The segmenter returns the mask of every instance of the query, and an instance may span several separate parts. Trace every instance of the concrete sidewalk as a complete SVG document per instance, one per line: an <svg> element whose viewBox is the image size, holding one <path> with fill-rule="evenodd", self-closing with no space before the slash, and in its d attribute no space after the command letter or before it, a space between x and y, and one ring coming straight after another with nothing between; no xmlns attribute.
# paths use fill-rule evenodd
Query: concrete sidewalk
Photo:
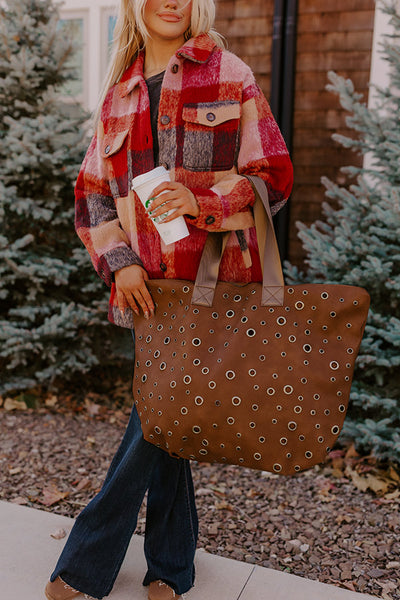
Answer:
<svg viewBox="0 0 400 600"><path fill-rule="evenodd" d="M43 588L66 539L58 540L51 537L52 533L61 528L69 532L73 523L73 519L4 502L0 502L0 600L45 600ZM197 585L186 595L188 600L366 600L374 597L348 591L332 586L305 579L285 573L212 555L198 550L196 558ZM145 569L142 537L134 536L113 591L109 597L113 600L147 600L146 590L141 584Z"/></svg>

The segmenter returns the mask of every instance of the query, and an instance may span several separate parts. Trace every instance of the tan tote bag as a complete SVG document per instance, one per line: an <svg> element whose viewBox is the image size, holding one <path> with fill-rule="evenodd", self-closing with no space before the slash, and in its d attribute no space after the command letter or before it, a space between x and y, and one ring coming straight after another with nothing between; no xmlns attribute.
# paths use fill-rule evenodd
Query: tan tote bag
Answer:
<svg viewBox="0 0 400 600"><path fill-rule="evenodd" d="M363 288L333 284L310 284L285 286L265 185L258 177L249 177L256 192L254 215L263 271L263 282L240 285L217 281L224 234L216 233L209 234L195 282L166 279L149 281L148 286L156 306L155 318L135 317L136 357L133 392L145 439L175 456L199 461L235 464L287 475L296 473L323 461L340 433L347 409L355 361L360 345L369 308L369 295Z"/></svg>

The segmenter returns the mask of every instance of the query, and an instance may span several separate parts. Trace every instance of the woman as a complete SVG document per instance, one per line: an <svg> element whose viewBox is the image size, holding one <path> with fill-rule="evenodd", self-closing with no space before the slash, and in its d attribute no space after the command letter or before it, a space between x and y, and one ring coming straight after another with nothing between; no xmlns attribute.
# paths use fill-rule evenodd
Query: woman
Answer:
<svg viewBox="0 0 400 600"><path fill-rule="evenodd" d="M111 288L109 319L117 325L133 329L133 315L143 311L146 318L152 318L155 306L146 286L148 278L174 278L194 280L208 231L233 230L221 263L219 278L226 281L262 281L251 208L255 197L246 175L260 176L268 189L272 211L277 212L289 195L292 183L292 168L285 145L265 99L255 81L250 69L234 55L224 50L221 38L212 28L215 10L213 0L122 0L116 28L116 49L102 100L96 133L89 148L76 184L76 229L91 256L96 271ZM78 517L46 589L48 600L65 600L79 596L101 598L110 593L136 525L138 512L147 489L148 495L145 540L145 552L148 568L143 584L149 586L148 600L176 600L192 587L198 526L189 461L174 458L143 440L137 412L134 407L127 430L111 465L101 490ZM156 217L171 209L176 209L165 221L184 215L190 232L189 237L167 246L161 242L148 213L130 187L132 179L160 164L169 170L172 181L159 186L152 192L151 217Z"/></svg>

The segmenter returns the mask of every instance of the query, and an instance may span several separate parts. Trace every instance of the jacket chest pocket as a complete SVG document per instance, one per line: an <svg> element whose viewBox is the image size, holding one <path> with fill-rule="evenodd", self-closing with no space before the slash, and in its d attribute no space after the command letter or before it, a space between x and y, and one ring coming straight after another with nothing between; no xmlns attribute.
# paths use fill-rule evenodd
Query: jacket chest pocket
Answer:
<svg viewBox="0 0 400 600"><path fill-rule="evenodd" d="M101 143L101 157L106 160L110 187L114 197L124 197L128 195L128 174L126 141L129 131L129 129L117 133L111 132L105 135Z"/></svg>
<svg viewBox="0 0 400 600"><path fill-rule="evenodd" d="M182 116L184 123L183 168L193 171L218 171L231 169L236 163L238 151L240 116L240 103L235 101L188 104L184 104Z"/></svg>

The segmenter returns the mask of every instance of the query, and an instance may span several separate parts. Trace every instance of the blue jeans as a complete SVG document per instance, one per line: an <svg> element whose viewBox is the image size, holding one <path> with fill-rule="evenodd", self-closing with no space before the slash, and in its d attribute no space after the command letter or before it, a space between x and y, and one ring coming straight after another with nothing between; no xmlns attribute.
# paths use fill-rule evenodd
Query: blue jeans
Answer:
<svg viewBox="0 0 400 600"><path fill-rule="evenodd" d="M146 491L148 495L144 548L148 569L143 582L144 586L155 580L161 579L173 588L177 594L182 594L192 587L194 580L194 558L198 533L198 521L194 498L194 493L189 461L170 457L167 453L144 440L138 415L134 406L123 440L112 462L101 490L78 517L51 577L52 582L58 575L72 587L95 598L101 598L110 593L119 571L137 522L138 513Z"/></svg>

